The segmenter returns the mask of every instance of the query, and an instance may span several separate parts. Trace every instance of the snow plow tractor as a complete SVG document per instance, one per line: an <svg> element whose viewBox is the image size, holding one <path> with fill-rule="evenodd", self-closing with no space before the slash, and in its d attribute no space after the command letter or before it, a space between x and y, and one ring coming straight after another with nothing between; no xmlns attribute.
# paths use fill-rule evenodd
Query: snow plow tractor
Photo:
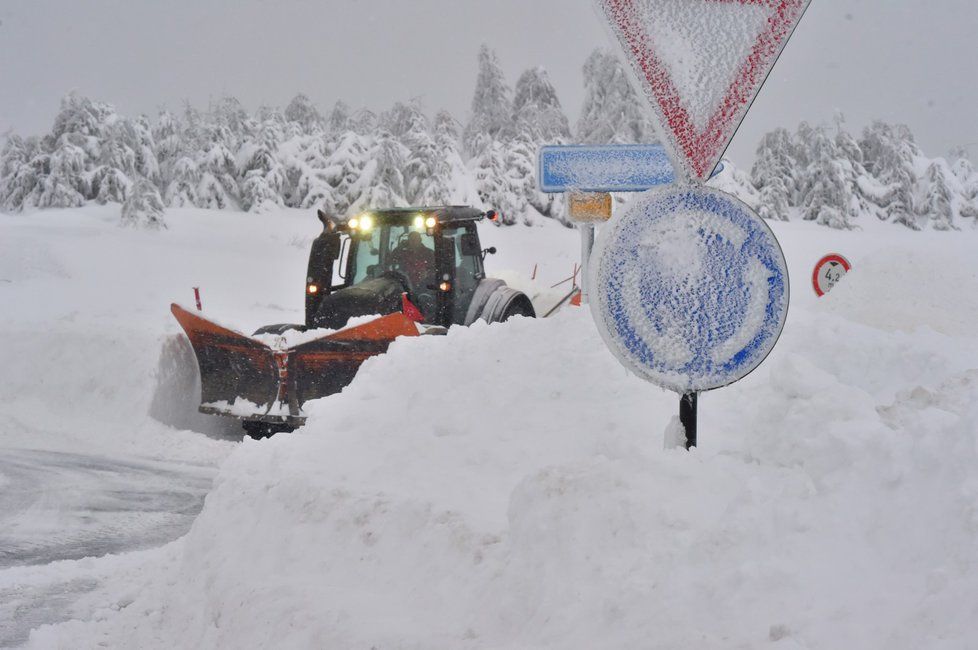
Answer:
<svg viewBox="0 0 978 650"><path fill-rule="evenodd" d="M496 249L482 249L477 226L483 220L495 220L497 214L466 207L439 207L372 211L343 221L318 212L324 230L312 243L305 286L305 323L273 325L260 328L250 337L209 320L174 303L170 309L188 336L197 360L201 383L201 413L238 418L248 434L259 437L296 428L304 422L303 406L307 401L337 393L351 382L365 359L385 353L393 340L401 336L443 334L452 326L473 324L477 319L498 323L517 315L535 317L534 307L526 295L507 286L502 280L486 277L483 260Z"/></svg>

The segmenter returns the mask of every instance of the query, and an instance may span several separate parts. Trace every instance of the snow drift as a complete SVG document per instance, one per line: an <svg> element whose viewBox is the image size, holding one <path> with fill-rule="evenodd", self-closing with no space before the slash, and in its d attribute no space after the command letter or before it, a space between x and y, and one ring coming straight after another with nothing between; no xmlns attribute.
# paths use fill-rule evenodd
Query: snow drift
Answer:
<svg viewBox="0 0 978 650"><path fill-rule="evenodd" d="M823 245L814 227L806 231L779 229L796 282L796 300L781 342L764 365L745 380L701 399L700 450L662 450L663 436L678 400L627 375L602 345L586 312L566 312L553 319L455 329L446 337L397 341L386 356L369 360L345 392L311 404L308 424L295 434L241 444L229 457L189 534L148 561L137 581L120 575L91 620L41 628L33 633L28 647L521 648L973 648L978 578L973 559L978 532L978 337L965 324L978 318L975 263L964 247L916 248L909 266L944 270L955 282L935 273L906 274L908 255L898 249L880 248L821 301L804 294L809 260Z"/></svg>

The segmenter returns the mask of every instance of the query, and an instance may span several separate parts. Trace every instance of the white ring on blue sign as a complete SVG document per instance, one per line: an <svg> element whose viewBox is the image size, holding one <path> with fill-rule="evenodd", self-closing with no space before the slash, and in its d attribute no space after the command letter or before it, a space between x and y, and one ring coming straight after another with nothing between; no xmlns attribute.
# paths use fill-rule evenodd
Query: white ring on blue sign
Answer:
<svg viewBox="0 0 978 650"><path fill-rule="evenodd" d="M747 205L727 193L700 186L669 186L637 196L627 211L601 228L589 277L592 315L607 346L626 368L645 380L679 393L699 392L724 387L744 377L760 365L774 347L784 326L789 302L789 280L785 257L771 229Z"/></svg>

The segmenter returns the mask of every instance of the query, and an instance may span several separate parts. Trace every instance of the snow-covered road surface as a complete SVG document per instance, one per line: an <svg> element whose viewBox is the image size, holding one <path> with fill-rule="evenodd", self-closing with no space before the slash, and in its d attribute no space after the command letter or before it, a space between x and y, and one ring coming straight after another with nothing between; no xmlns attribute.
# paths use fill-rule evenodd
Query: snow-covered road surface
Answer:
<svg viewBox="0 0 978 650"><path fill-rule="evenodd" d="M171 463L85 454L23 449L0 449L0 475L4 482L0 497L0 569L116 553L160 545L184 534L199 511L212 480L214 468L183 463Z"/></svg>
<svg viewBox="0 0 978 650"><path fill-rule="evenodd" d="M31 628L67 619L70 605L81 595L96 588L98 580L84 577L29 584L4 581L5 569L128 552L161 545L184 535L199 511L212 482L214 468L209 466L67 452L0 448L0 476L3 482L0 492L0 648L24 642Z"/></svg>

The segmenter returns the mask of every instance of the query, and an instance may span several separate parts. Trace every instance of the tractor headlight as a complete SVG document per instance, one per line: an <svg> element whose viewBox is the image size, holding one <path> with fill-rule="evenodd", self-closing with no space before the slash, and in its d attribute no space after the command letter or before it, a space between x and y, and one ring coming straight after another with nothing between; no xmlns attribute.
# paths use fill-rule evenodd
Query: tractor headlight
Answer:
<svg viewBox="0 0 978 650"><path fill-rule="evenodd" d="M359 229L364 232L368 231L372 229L374 225L374 220L372 216L368 214L360 216L359 223Z"/></svg>
<svg viewBox="0 0 978 650"><path fill-rule="evenodd" d="M413 224L415 229L423 229L425 226L425 218L422 214L415 217Z"/></svg>
<svg viewBox="0 0 978 650"><path fill-rule="evenodd" d="M355 230L359 228L360 222L358 218L353 218L348 221L348 225L351 230Z"/></svg>
<svg viewBox="0 0 978 650"><path fill-rule="evenodd" d="M425 225L428 229L433 228L437 225L438 221L435 217L427 217L425 221Z"/></svg>

